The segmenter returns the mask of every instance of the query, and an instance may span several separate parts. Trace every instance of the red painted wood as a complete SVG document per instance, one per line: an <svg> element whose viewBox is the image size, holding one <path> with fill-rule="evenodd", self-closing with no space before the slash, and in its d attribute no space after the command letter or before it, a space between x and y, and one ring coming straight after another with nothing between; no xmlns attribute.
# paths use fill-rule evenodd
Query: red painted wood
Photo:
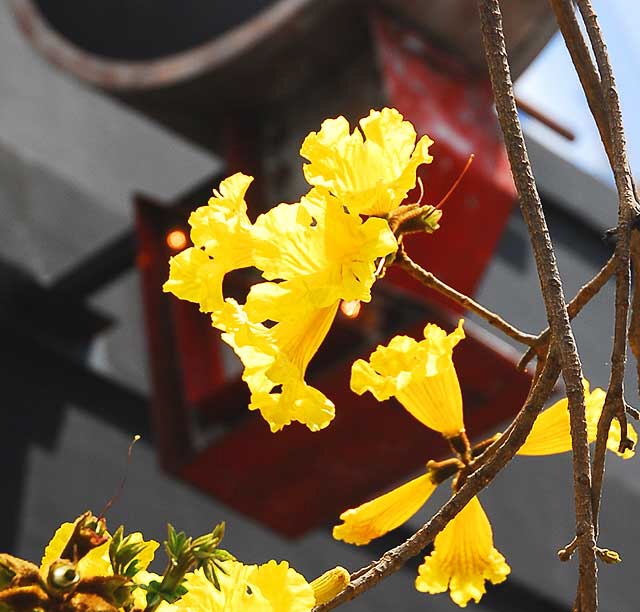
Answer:
<svg viewBox="0 0 640 612"><path fill-rule="evenodd" d="M167 228L166 211L149 198L138 196L134 201L138 242L138 252L137 261L141 279L142 300L144 309L150 371L153 392L151 400L151 418L154 434L154 440L162 467L169 471L177 470L191 451L191 444L185 413L185 398L179 355L176 349L176 338L170 303L160 289L167 276L167 251L164 239Z"/></svg>
<svg viewBox="0 0 640 612"><path fill-rule="evenodd" d="M422 466L430 459L443 458L448 449L441 436L429 430L408 414L394 399L380 404L370 394L360 397L349 391L350 366L353 361L350 357L310 378L310 382L327 394L336 403L336 418L326 430L313 433L295 423L276 434L271 433L266 423L257 415L248 416L241 424L194 458L180 473L186 480L233 507L288 536L299 536L315 526L337 519L341 511L364 501ZM455 350L455 361L463 386L466 426L471 437L477 439L495 432L497 424L514 414L526 398L530 382L529 375L514 370L512 359L488 346L483 337L467 324L467 337ZM423 327L421 323L404 331L419 339ZM445 325L447 318L430 316L429 320ZM371 346L360 355L368 357ZM237 409L242 410L246 404L238 402Z"/></svg>
<svg viewBox="0 0 640 612"><path fill-rule="evenodd" d="M436 205L454 183L471 153L475 154L474 162L454 193L444 206L440 229L432 235L414 235L406 238L407 250L421 265L464 293L473 294L490 260L514 204L516 195L494 110L489 81L471 75L448 56L434 50L424 39L384 18L376 17L372 22L380 66L390 105L395 107L414 124L419 135L428 134L435 142L431 149L434 159L431 164L422 166L419 173L425 188L423 202ZM402 273L392 270L388 278L394 283L423 296L425 289ZM418 189L409 194L408 201L417 201L419 194Z"/></svg>

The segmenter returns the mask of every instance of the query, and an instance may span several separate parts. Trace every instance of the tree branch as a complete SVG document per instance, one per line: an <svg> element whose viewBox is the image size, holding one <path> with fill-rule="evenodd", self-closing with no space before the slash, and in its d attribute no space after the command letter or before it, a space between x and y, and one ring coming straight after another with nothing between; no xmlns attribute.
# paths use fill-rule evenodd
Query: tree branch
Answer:
<svg viewBox="0 0 640 612"><path fill-rule="evenodd" d="M607 116L601 83L600 76L594 64L574 11L573 0L549 0L555 13L556 18L580 81L610 162L613 163L613 156L610 139L609 121Z"/></svg>
<svg viewBox="0 0 640 612"><path fill-rule="evenodd" d="M451 299L464 308L477 314L506 335L527 346L534 347L538 337L523 332L510 324L499 316L469 297L446 284L431 273L423 269L408 256L402 247L398 252L395 262L417 280L425 286L433 289Z"/></svg>
<svg viewBox="0 0 640 612"><path fill-rule="evenodd" d="M516 109L502 28L502 19L498 0L478 0L483 38L498 116L503 133L513 176L519 194L522 213L529 231L553 342L558 348L567 393L570 415L573 456L575 509L580 567L580 579L579 592L582 612L595 612L597 605L595 538L592 516L590 462L582 383L582 371L568 315L556 262L544 215L533 177Z"/></svg>
<svg viewBox="0 0 640 612"><path fill-rule="evenodd" d="M573 320L581 311L599 292L614 273L616 266L616 259L614 254L606 263L596 275L584 285L580 289L566 307L570 320ZM537 336L533 346L530 347L520 360L518 364L518 369L524 370L527 365L536 354L540 355L544 351L548 350L550 337L550 331L548 327Z"/></svg>
<svg viewBox="0 0 640 612"><path fill-rule="evenodd" d="M635 205L634 190L626 150L626 143L618 94L607 50L596 15L589 0L576 0L583 19L600 74L602 97L609 132L603 143L609 155L619 197L618 222L616 233L616 257L617 261L614 336L611 361L611 374L603 411L599 421L593 465L593 487L592 494L594 519L596 528L604 475L607 439L611 421L615 416L619 419L622 431L621 444L622 449L628 445L626 434L627 427L624 394L624 380L630 288L629 258L632 221L635 215Z"/></svg>

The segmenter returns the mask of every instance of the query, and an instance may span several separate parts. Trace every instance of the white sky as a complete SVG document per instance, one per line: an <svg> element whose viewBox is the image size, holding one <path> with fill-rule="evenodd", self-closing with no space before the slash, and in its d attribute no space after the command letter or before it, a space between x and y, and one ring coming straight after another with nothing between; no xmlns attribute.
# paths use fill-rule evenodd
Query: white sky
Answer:
<svg viewBox="0 0 640 612"><path fill-rule="evenodd" d="M557 120L575 133L576 141L568 141L532 119L523 117L525 129L552 149L564 156L583 169L609 182L613 180L596 130L578 80L561 36L558 32L539 56L519 79L516 85L516 94L544 113ZM599 17L611 58L620 95L632 167L637 168L640 163L640 118L636 110L640 96L640 38L637 34L640 20L640 0L594 0L594 6Z"/></svg>

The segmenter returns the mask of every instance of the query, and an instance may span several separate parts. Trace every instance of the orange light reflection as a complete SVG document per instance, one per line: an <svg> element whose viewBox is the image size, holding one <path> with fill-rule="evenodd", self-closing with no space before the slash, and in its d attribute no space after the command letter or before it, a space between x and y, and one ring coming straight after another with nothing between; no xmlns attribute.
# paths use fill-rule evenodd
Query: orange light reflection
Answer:
<svg viewBox="0 0 640 612"><path fill-rule="evenodd" d="M357 318L360 312L361 308L361 302L358 300L354 300L352 301L342 301L340 307L341 312L347 317L353 319Z"/></svg>
<svg viewBox="0 0 640 612"><path fill-rule="evenodd" d="M174 229L169 232L166 236L166 243L172 250L176 251L180 251L184 249L187 245L187 237L184 231L178 229Z"/></svg>

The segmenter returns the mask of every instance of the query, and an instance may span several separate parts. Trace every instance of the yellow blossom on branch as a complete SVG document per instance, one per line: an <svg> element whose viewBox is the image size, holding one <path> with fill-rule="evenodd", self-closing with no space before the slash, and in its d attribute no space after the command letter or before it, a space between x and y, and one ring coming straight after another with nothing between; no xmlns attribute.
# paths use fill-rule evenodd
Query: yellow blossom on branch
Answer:
<svg viewBox="0 0 640 612"><path fill-rule="evenodd" d="M416 186L416 168L423 163L431 163L433 158L429 153L429 146L434 142L427 136L423 136L416 144L416 133L412 123L405 121L396 109L386 108L379 111L372 110L369 116L360 120L360 129L356 128L351 133L348 121L343 117L325 120L319 132L312 132L305 140L299 153L311 162L304 166L305 177L310 184L326 187L345 204L350 211L370 215L386 215L400 205L409 191Z"/></svg>
<svg viewBox="0 0 640 612"><path fill-rule="evenodd" d="M546 455L566 452L571 450L570 421L567 398L563 398L541 413L538 417L527 439L518 452L519 455ZM604 390L597 388L591 392L589 382L583 379L585 398L585 413L587 424L587 436L590 443L595 441L597 434L597 426L603 408L606 395ZM625 459L633 457L635 453L633 449L627 449L622 455L618 450L620 442L620 423L615 419L611 424L607 444L607 448ZM638 438L634 428L628 423L627 435L635 445Z"/></svg>
<svg viewBox="0 0 640 612"><path fill-rule="evenodd" d="M395 336L387 346L378 346L368 361L359 359L352 365L351 389L360 395L369 390L380 402L394 395L408 412L423 424L447 437L454 437L464 430L461 392L452 357L453 348L464 336L461 320L458 326L450 335L432 323L424 328L424 340L418 341L406 336Z"/></svg>
<svg viewBox="0 0 640 612"><path fill-rule="evenodd" d="M373 217L365 219L351 212L325 188L314 188L297 203L280 205L263 214L252 225L247 217L244 196L251 177L236 174L222 183L219 193L191 216L193 247L172 258L170 276L163 288L179 297L199 303L202 311L210 312L213 325L224 332L223 338L239 356L244 366L243 378L251 390L250 408L259 410L274 432L293 421L299 421L314 431L326 427L334 416L334 403L304 381L306 368L330 329L340 301L370 301L377 263L397 249L397 242L386 220ZM223 276L231 270L252 265L259 269L267 281L253 286L244 305L223 297L222 288Z"/></svg>
<svg viewBox="0 0 640 612"><path fill-rule="evenodd" d="M339 516L344 523L333 528L333 537L351 544L362 545L368 544L371 540L381 536L401 525L411 518L426 502L437 486L432 480L430 474L424 474L397 488L356 508L345 511Z"/></svg>

